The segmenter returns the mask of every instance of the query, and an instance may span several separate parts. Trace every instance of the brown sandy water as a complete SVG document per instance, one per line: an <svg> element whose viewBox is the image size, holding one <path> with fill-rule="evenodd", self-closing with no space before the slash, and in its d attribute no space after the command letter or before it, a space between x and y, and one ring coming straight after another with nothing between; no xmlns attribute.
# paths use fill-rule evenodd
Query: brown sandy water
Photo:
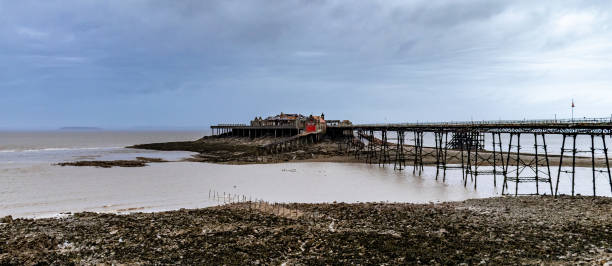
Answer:
<svg viewBox="0 0 612 266"><path fill-rule="evenodd" d="M146 167L131 168L62 167L46 164L20 165L14 168L3 168L0 177L0 216L11 215L18 217L39 217L54 216L60 213L87 211L121 213L140 211L157 211L184 208L196 208L217 205L229 200L231 194L233 199L245 197L252 200L261 199L272 202L408 202L421 203L443 201L457 201L472 198L480 198L500 195L502 178L498 177L498 187L494 189L492 176L479 176L477 189L470 180L467 187L462 186L460 171L449 171L445 182L435 179L435 168L427 166L421 176L413 175L411 169L399 173L390 167L382 168L375 165L344 163L291 163L256 165L227 165L185 162L153 163ZM590 169L580 169L580 178L576 189L577 193L589 195L591 187L588 175ZM611 195L605 179L598 178L599 195ZM569 194L569 180L562 179L560 192ZM523 193L534 190L533 184L521 184L519 192ZM219 193L220 198L209 197L209 192ZM549 191L541 183L542 190ZM513 191L513 183L508 188Z"/></svg>
<svg viewBox="0 0 612 266"><path fill-rule="evenodd" d="M29 217L52 216L62 212L94 211L99 212L153 211L211 206L223 203L223 193L227 194L225 201L229 200L229 194L276 202L355 202L362 201L419 202L459 200L496 195L492 189L476 191L470 188L466 189L458 183L450 180L446 183L438 182L428 173L418 177L409 172L398 173L388 168L359 164L333 163L297 163L254 165L226 165L184 162L153 163L146 167L130 168L62 167L47 164L19 165L10 169L2 169L0 215L24 216ZM209 190L218 192L221 199L209 198Z"/></svg>
<svg viewBox="0 0 612 266"><path fill-rule="evenodd" d="M184 208L196 208L222 204L230 198L260 199L272 202L378 202L383 201L424 203L432 201L457 201L472 198L500 196L502 177L498 176L496 189L491 176L478 176L476 189L473 181L468 181L467 187L463 187L461 172L456 170L447 172L446 181L436 180L434 167L426 167L422 175L413 175L411 166L404 172L394 171L392 166L382 167L357 163L306 162L257 165L225 165L189 162L151 163L147 167L130 168L61 167L53 164L64 161L131 159L137 157L158 157L172 161L191 156L186 152L163 152L116 148L116 143L145 143L152 140L159 141L186 140L194 139L199 133L177 133L164 137L156 133L152 136L141 133L144 137L107 132L108 136L100 137L101 133L69 134L61 138L54 133L51 137L13 138L12 150L0 150L0 216L11 215L15 217L41 217L56 216L62 213L87 211L121 213L140 211L148 212ZM585 195L592 195L591 174L590 168L578 168L576 192ZM611 196L607 178L597 175L597 195ZM560 193L570 193L569 176L563 176L560 183ZM534 184L521 184L519 193L535 192ZM218 192L221 198L209 197L209 192ZM548 191L544 184L540 184L541 191ZM86 139L95 139L100 142L89 143ZM5 134L2 143L10 143ZM556 178L556 168L551 167L551 171ZM513 184L509 184L510 191L514 191ZM17 151L19 145L27 147Z"/></svg>

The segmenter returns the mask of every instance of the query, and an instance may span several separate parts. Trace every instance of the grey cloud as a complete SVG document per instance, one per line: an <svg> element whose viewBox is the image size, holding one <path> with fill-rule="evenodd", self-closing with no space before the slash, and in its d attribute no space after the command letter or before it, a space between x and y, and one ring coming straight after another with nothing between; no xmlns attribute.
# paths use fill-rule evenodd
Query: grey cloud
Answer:
<svg viewBox="0 0 612 266"><path fill-rule="evenodd" d="M101 101L113 102L114 97L149 97L175 95L173 101L180 101L185 93L200 95L210 101L229 98L247 108L261 107L274 94L289 106L305 109L310 105L296 101L301 98L316 102L312 108L344 110L353 110L355 102L380 110L397 108L408 114L435 104L456 102L466 107L454 107L456 116L472 115L471 103L512 102L528 106L550 86L560 86L566 97L573 97L571 88L585 79L595 81L593 91L599 92L612 81L610 77L612 50L604 45L611 41L610 1L390 1L306 1L302 0L216 1L53 1L0 1L0 90L20 91L43 95L68 97L72 94ZM407 107L401 100L416 96L424 99ZM301 96L306 92L327 95L333 100L317 100L317 96ZM605 103L598 103L592 112L604 112ZM427 117L442 117L443 113L427 112ZM209 110L194 104L193 109Z"/></svg>

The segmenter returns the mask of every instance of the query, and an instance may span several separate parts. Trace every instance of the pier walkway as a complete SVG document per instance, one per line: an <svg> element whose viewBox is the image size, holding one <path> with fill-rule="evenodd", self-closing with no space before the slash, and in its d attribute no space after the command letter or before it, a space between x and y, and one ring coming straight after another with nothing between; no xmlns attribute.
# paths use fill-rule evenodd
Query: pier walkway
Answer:
<svg viewBox="0 0 612 266"><path fill-rule="evenodd" d="M508 194L508 183L514 183L514 194L519 195L519 183L535 183L537 195L546 190L551 194L558 194L560 178L568 176L571 180L571 192L573 196L576 182L576 159L579 154L585 154L591 157L593 195L596 195L596 178L603 176L607 179L612 193L612 182L606 137L612 137L612 118L585 118L583 119L467 121L461 122L431 122L337 125L327 126L327 134L333 137L345 139L347 153L352 154L368 163L376 163L382 166L393 163L395 170L403 171L407 163L412 164L414 173L420 174L423 170L423 159L427 154L423 153L424 137L433 135L435 144L431 155L435 158L436 178L441 175L445 178L446 170L457 169L461 170L464 184L470 179L476 188L478 176L491 175L495 178L499 175L503 176L502 194ZM561 147L554 147L560 151L559 163L556 174L556 182L554 182L555 173L551 173L549 147L546 141L548 135L562 135ZM521 149L526 137L532 138L534 153L527 156ZM590 141L590 149L584 150L577 149L576 142L577 137L586 138ZM597 167L596 162L596 153L604 156L605 167ZM485 151L485 143L490 143L491 151ZM461 163L451 164L449 159L453 158ZM569 167L564 160L572 160ZM501 138L502 133L508 138Z"/></svg>
<svg viewBox="0 0 612 266"><path fill-rule="evenodd" d="M596 178L605 177L612 193L612 182L606 137L612 137L612 118L601 118L530 120L507 120L444 122L390 123L380 124L353 124L328 123L325 130L303 133L296 126L251 126L244 124L222 124L210 127L215 135L220 136L258 137L269 136L279 137L278 141L261 147L259 152L272 154L295 150L301 146L316 143L325 136L339 140L344 144L343 150L349 155L371 164L377 164L383 167L392 163L395 170L404 171L407 164L412 165L414 174L421 174L424 169L424 158L435 157L436 179L440 176L445 180L447 170L461 170L464 186L470 181L476 188L478 176L492 176L497 187L497 176L503 176L502 194L510 194L507 184L513 184L514 195L519 195L519 185L525 183L535 183L535 194L548 193L558 195L560 178L569 178L571 182L571 195L575 194L577 157L583 160L587 155L591 160L593 195L597 195ZM560 147L551 147L560 151L560 155L550 155L546 138L551 135L559 135L563 137ZM577 138L590 141L590 149L579 150L576 144ZM525 138L529 138L533 153L524 153ZM558 157L558 167L555 173L551 171L551 160ZM434 147L424 147L425 139L433 137ZM485 150L486 145L491 150Z"/></svg>

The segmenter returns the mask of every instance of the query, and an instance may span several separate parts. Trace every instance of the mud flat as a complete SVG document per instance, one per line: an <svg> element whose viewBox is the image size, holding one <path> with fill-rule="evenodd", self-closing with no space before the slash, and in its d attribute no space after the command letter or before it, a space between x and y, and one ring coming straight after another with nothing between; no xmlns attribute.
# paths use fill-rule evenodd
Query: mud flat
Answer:
<svg viewBox="0 0 612 266"><path fill-rule="evenodd" d="M125 215L80 213L61 218L35 219L20 219L2 218L0 225L0 264L79 264L113 263L241 264L430 264L560 264L603 264L612 260L612 198L527 196L523 197L504 197L435 204L392 204L388 203L336 204L295 204L273 205L258 203L238 203L211 208L153 213L140 213Z"/></svg>

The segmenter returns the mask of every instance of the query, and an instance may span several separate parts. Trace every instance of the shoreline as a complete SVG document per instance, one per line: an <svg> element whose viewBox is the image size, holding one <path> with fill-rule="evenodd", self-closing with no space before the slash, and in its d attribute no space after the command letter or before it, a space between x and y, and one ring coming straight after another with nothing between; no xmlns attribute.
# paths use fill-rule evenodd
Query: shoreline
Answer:
<svg viewBox="0 0 612 266"><path fill-rule="evenodd" d="M174 151L190 151L200 153L187 161L239 164L255 164L273 162L308 161L319 162L342 162L367 163L362 159L358 159L341 148L344 143L329 139L325 139L320 142L300 147L291 151L287 151L272 155L256 154L257 146L278 140L278 138L269 138L265 137L254 139L239 137L212 137L208 136L194 141L142 144L126 147L131 148ZM479 152L478 166L493 166L493 151L483 150ZM423 147L423 165L436 165L435 149L431 147ZM447 164L461 165L460 156L461 152L457 150L448 150ZM592 157L581 156L576 156L576 167L592 167ZM549 166L558 166L561 155L548 155ZM520 152L521 159L526 161L535 160L535 154ZM605 158L595 157L595 167L606 167ZM563 166L571 166L571 156L564 155ZM506 153L503 160L511 166L517 163L512 156L509 161ZM405 152L410 152L414 147L410 145L404 145ZM412 161L410 156L406 155L406 166L410 165ZM499 152L496 156L498 167L501 165ZM392 162L395 155L392 149L389 155ZM516 152L510 152L511 155L516 155ZM475 157L475 152L471 155ZM612 164L612 159L608 163Z"/></svg>
<svg viewBox="0 0 612 266"><path fill-rule="evenodd" d="M87 212L71 213L52 218L0 218L0 264L267 264L475 264L603 264L612 261L612 197L570 196L508 196L430 203L398 203L376 202L352 203L295 203L239 202L204 208L149 211L136 208L130 213L99 213ZM185 161L233 165L291 163L365 163L343 153L336 141L324 141L293 151L267 156L252 155L253 145L242 139L210 139L200 142L160 143L156 150L190 149L199 150L197 155ZM79 166L113 167L116 161L85 161L65 164ZM157 158L136 158L139 166L163 161ZM424 166L433 166L433 157L425 156ZM129 161L122 161L123 165L134 165ZM412 167L409 159L406 167Z"/></svg>
<svg viewBox="0 0 612 266"><path fill-rule="evenodd" d="M539 196L499 197L427 204L393 203L341 203L301 204L236 203L200 209L186 209L153 213L112 214L78 213L63 218L21 219L1 218L0 223L0 264L128 263L241 264L247 263L260 264L378 264L382 263L435 264L481 263L494 264L540 264L577 263L602 264L612 260L612 198L599 197Z"/></svg>
<svg viewBox="0 0 612 266"><path fill-rule="evenodd" d="M165 151L186 151L198 153L190 158L186 158L180 161L199 162L206 162L233 165L262 164L289 162L322 162L355 163L368 164L363 158L359 159L342 148L343 143L329 139L325 139L321 142L303 146L293 150L271 155L264 155L257 152L258 147L277 140L277 138L264 138L253 139L237 137L225 137L221 138L209 136L193 141L140 144L126 147L126 148ZM57 165L75 166L118 167L142 167L151 162L163 162L155 158L144 158L148 160L137 159L135 160L109 161L85 161L63 162ZM493 151L483 150L478 152L478 167L493 166ZM423 147L423 166L436 166L435 149L431 147ZM448 150L447 159L447 165L461 165L461 152L457 150ZM576 156L575 167L592 167L592 157ZM551 167L557 167L562 155L548 155L548 162ZM513 157L517 153L511 152L512 157L508 160L507 153L504 153L504 164L514 167L517 162ZM535 161L535 154L520 152L521 161ZM605 158L595 157L595 168L606 168ZM563 166L571 166L571 156L564 155ZM410 155L406 155L406 166L411 166L414 161ZM396 152L392 149L389 156L390 160L389 164L393 164ZM498 152L495 157L497 166L501 167L501 157ZM411 152L414 146L404 145L405 152ZM545 167L544 160L540 157L540 166ZM475 153L472 152L472 163L475 164ZM375 164L379 163L375 159Z"/></svg>

